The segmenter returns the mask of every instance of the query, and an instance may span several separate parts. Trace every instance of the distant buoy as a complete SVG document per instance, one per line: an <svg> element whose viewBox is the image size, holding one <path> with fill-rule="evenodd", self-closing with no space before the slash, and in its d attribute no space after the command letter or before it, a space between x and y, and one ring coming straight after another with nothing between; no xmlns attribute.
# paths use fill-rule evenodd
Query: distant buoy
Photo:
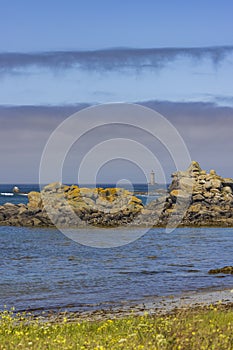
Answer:
<svg viewBox="0 0 233 350"><path fill-rule="evenodd" d="M18 187L16 186L14 186L13 191L15 193L19 193L20 191Z"/></svg>

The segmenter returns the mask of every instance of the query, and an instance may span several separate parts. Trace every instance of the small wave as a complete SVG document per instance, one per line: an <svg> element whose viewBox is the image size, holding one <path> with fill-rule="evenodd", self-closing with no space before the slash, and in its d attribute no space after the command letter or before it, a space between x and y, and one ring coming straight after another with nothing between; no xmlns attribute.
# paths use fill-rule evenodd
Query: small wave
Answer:
<svg viewBox="0 0 233 350"><path fill-rule="evenodd" d="M6 193L2 192L4 193L0 193L2 196L13 196L15 194L13 193Z"/></svg>
<svg viewBox="0 0 233 350"><path fill-rule="evenodd" d="M17 193L17 195L25 196L29 196L28 195L27 193Z"/></svg>

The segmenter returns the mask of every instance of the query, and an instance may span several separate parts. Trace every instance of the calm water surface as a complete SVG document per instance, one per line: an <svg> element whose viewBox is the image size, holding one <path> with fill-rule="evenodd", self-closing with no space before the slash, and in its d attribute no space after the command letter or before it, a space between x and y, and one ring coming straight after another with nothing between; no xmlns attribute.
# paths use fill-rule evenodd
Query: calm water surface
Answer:
<svg viewBox="0 0 233 350"><path fill-rule="evenodd" d="M148 300L154 296L177 294L187 291L195 291L207 288L224 288L233 286L233 276L229 275L221 278L207 274L209 269L226 265L232 265L233 229L217 228L188 228L178 229L169 234L165 233L163 229L153 229L135 242L124 246L109 249L91 248L74 242L55 229L37 229L10 227L0 227L0 308L13 306L18 310L32 309L41 310L56 309L81 310L94 309L118 305L126 302ZM114 235L119 232L115 228ZM80 230L81 235L86 231Z"/></svg>

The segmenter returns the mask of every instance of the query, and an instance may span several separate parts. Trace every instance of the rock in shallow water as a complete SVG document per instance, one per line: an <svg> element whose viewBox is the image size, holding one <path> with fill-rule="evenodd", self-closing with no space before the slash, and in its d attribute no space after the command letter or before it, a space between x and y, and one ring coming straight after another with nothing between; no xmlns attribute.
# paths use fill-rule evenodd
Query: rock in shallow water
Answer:
<svg viewBox="0 0 233 350"><path fill-rule="evenodd" d="M219 273L226 274L233 274L233 266L225 266L225 267L214 269L209 270L208 273L211 274L221 274Z"/></svg>
<svg viewBox="0 0 233 350"><path fill-rule="evenodd" d="M160 204L159 211L157 210L159 217L158 223L163 226L174 221L174 225L187 226L232 226L233 218L233 199L231 182L233 186L233 179L225 179L220 176L212 169L209 174L201 168L197 162L193 161L186 171L179 171L173 174L172 175L172 182L169 188L167 197L163 202L163 206L161 209L161 203L157 201L150 203L149 207L156 210L156 205Z"/></svg>
<svg viewBox="0 0 233 350"><path fill-rule="evenodd" d="M222 178L213 170L208 174L198 163L193 161L186 171L178 171L172 175L172 182L167 193L144 207L141 201L130 192L120 188L80 188L76 185L69 186L56 182L45 186L41 192L31 192L28 196L29 201L27 205L20 204L16 205L8 203L0 207L0 224L5 225L28 226L51 226L58 225L59 227L92 225L109 227L129 224L149 227L154 226L233 226L233 180Z"/></svg>
<svg viewBox="0 0 233 350"><path fill-rule="evenodd" d="M130 192L119 188L111 188L107 189L97 188L92 189L88 188L80 188L76 185L68 186L57 183L53 183L45 186L41 193L37 192L30 192L28 196L28 205L22 206L10 204L3 206L2 213L0 209L0 223L10 225L37 226L51 226L56 225L59 227L85 226L87 224L105 226L116 226L132 222L138 213L142 210L143 206L141 200L132 195Z"/></svg>

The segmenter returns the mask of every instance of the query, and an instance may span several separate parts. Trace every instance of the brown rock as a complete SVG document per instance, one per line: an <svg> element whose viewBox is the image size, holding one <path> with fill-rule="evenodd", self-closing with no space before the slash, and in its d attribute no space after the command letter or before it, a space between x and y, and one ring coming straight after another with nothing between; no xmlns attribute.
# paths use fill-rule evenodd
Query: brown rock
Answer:
<svg viewBox="0 0 233 350"><path fill-rule="evenodd" d="M80 194L80 190L78 186L76 186L76 188L71 189L73 190L66 191L67 193L67 195L66 195L68 199L77 198L75 197L80 197L81 193Z"/></svg>
<svg viewBox="0 0 233 350"><path fill-rule="evenodd" d="M211 179L212 188L217 189L219 189L219 191L222 187L222 182L218 179L213 179L212 181Z"/></svg>
<svg viewBox="0 0 233 350"><path fill-rule="evenodd" d="M232 190L230 186L226 186L222 188L222 192L230 194L232 193Z"/></svg>
<svg viewBox="0 0 233 350"><path fill-rule="evenodd" d="M141 214L144 215L150 215L154 212L152 210L144 209L142 209Z"/></svg>
<svg viewBox="0 0 233 350"><path fill-rule="evenodd" d="M187 191L179 190L173 190L173 192L172 190L170 194L172 198L172 199L176 201L179 197L179 199L183 199L185 200L189 198L189 193L185 192Z"/></svg>
<svg viewBox="0 0 233 350"><path fill-rule="evenodd" d="M97 190L92 188L80 188L80 196L82 197L93 198L97 198Z"/></svg>
<svg viewBox="0 0 233 350"><path fill-rule="evenodd" d="M201 185L197 183L195 183L193 189L193 194L197 194L201 193L202 195L203 189L202 185Z"/></svg>
<svg viewBox="0 0 233 350"><path fill-rule="evenodd" d="M206 182L204 186L206 190L215 189L220 189L222 188L222 184L220 180L216 178L214 179L212 179Z"/></svg>
<svg viewBox="0 0 233 350"><path fill-rule="evenodd" d="M19 211L18 209L18 214L21 215L23 213L27 212L28 208L24 205L25 206L20 206Z"/></svg>
<svg viewBox="0 0 233 350"><path fill-rule="evenodd" d="M133 204L135 203L136 204L142 204L142 203L141 199L138 198L134 196L132 196L130 200L130 204L134 203Z"/></svg>
<svg viewBox="0 0 233 350"><path fill-rule="evenodd" d="M39 192L35 192L33 191L28 194L28 207L30 210L37 209L41 209L42 207L42 203L41 194Z"/></svg>
<svg viewBox="0 0 233 350"><path fill-rule="evenodd" d="M41 220L40 220L37 218L32 218L33 227L34 226L41 226Z"/></svg>
<svg viewBox="0 0 233 350"><path fill-rule="evenodd" d="M210 175L214 175L215 176L216 175L216 171L212 169L211 169L209 173Z"/></svg>
<svg viewBox="0 0 233 350"><path fill-rule="evenodd" d="M62 185L60 182L53 182L55 183L51 183L45 186L44 185L43 191L45 192L49 191L50 192L55 192L59 189L61 189Z"/></svg>
<svg viewBox="0 0 233 350"><path fill-rule="evenodd" d="M194 161L193 160L187 170L187 172L191 173L196 172L196 173L200 173L202 169L201 168L198 162Z"/></svg>
<svg viewBox="0 0 233 350"><path fill-rule="evenodd" d="M6 209L15 209L16 207L16 205L8 202L4 204L3 207L4 209L8 208Z"/></svg>
<svg viewBox="0 0 233 350"><path fill-rule="evenodd" d="M229 178L224 178L223 181L223 185L226 186L232 187L231 188L233 192L233 179Z"/></svg>
<svg viewBox="0 0 233 350"><path fill-rule="evenodd" d="M204 192L203 195L205 198L212 198L214 195L214 193L210 192Z"/></svg>
<svg viewBox="0 0 233 350"><path fill-rule="evenodd" d="M201 208L202 208L201 204L194 204L190 206L188 210L188 212L192 212L196 213L200 212Z"/></svg>
<svg viewBox="0 0 233 350"><path fill-rule="evenodd" d="M199 194L193 196L193 201L196 202L205 200L205 197L203 195Z"/></svg>

